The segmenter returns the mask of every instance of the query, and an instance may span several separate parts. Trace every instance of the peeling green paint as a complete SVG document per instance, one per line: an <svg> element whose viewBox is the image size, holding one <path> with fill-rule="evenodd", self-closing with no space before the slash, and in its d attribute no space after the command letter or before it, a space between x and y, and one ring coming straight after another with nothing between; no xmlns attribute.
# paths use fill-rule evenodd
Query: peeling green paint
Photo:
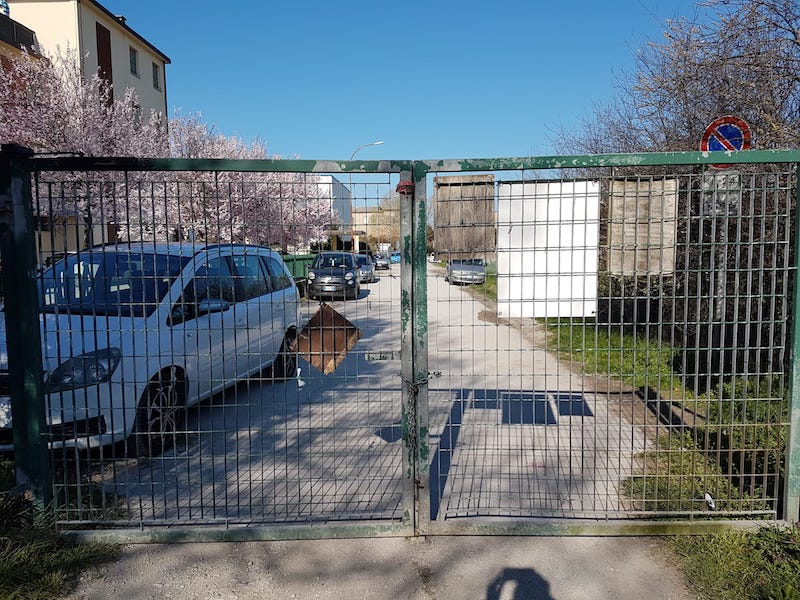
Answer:
<svg viewBox="0 0 800 600"><path fill-rule="evenodd" d="M411 304L408 291L404 290L401 293L401 331L405 331L410 321L411 306L409 305Z"/></svg>
<svg viewBox="0 0 800 600"><path fill-rule="evenodd" d="M430 450L428 442L428 427L420 427L419 432L419 442L418 457L420 461L420 470L427 472L429 468L428 462L430 457Z"/></svg>
<svg viewBox="0 0 800 600"><path fill-rule="evenodd" d="M412 240L410 235L406 235L403 239L403 258L406 264L410 265L413 261L412 250Z"/></svg>
<svg viewBox="0 0 800 600"><path fill-rule="evenodd" d="M283 172L306 173L395 173L411 169L411 161L395 160L380 161L304 160L269 159L258 160L141 158L73 157L35 157L30 159L31 169L42 171L194 171L217 172L231 171L242 172Z"/></svg>
<svg viewBox="0 0 800 600"><path fill-rule="evenodd" d="M211 171L326 173L387 173L412 172L416 182L424 181L429 172L575 168L655 165L707 165L721 162L737 164L783 162L794 163L800 162L800 150L749 150L736 152L703 152L699 151L561 156L457 159L361 161L341 160L299 160L273 159L251 160L148 158L67 157L32 157L29 162L32 170L45 171L73 170L78 171Z"/></svg>
<svg viewBox="0 0 800 600"><path fill-rule="evenodd" d="M410 458L406 472L406 477L410 479L413 478L414 472L414 459L413 448L414 438L412 428L417 426L411 422L412 419L404 401L401 408L401 433L405 448L408 452Z"/></svg>

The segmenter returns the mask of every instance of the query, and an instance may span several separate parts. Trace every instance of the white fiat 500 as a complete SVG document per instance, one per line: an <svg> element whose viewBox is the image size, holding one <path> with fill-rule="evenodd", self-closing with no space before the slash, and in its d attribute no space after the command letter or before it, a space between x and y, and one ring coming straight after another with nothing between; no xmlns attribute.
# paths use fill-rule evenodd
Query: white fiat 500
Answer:
<svg viewBox="0 0 800 600"><path fill-rule="evenodd" d="M267 248L248 245L218 245L131 243L90 248L68 256L43 272L38 279L45 396L51 447L89 448L124 441L130 455L156 455L172 443L181 409L207 398L240 380L261 372L274 379L286 379L295 375L295 359L290 347L297 330L300 297L292 277L279 254ZM0 395L0 451L12 448L10 397ZM4 318L0 335L0 377L9 378Z"/></svg>

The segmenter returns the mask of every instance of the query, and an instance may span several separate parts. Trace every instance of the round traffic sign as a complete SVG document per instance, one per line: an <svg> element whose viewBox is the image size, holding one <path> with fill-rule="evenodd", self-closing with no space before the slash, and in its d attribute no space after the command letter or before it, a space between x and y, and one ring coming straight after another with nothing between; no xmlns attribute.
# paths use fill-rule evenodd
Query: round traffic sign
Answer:
<svg viewBox="0 0 800 600"><path fill-rule="evenodd" d="M748 150L751 146L752 137L749 125L743 119L730 115L719 118L710 123L705 130L701 140L700 150L704 152L711 151L731 151ZM717 164L712 166L716 168L729 168L731 164Z"/></svg>

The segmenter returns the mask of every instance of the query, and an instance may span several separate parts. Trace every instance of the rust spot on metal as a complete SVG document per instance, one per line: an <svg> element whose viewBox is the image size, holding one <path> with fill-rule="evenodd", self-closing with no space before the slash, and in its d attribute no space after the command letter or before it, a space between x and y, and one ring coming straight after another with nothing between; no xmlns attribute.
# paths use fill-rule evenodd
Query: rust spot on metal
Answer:
<svg viewBox="0 0 800 600"><path fill-rule="evenodd" d="M309 321L289 348L302 356L313 366L327 375L333 372L339 365L361 336L362 332L344 317L327 304L322 303L319 309Z"/></svg>

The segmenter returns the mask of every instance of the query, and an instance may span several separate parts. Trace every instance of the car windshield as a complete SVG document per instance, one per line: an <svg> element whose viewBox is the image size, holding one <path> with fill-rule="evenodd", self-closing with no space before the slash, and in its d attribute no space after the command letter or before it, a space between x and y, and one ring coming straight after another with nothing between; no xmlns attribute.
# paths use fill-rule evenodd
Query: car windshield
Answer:
<svg viewBox="0 0 800 600"><path fill-rule="evenodd" d="M345 254L320 254L316 256L312 265L312 269L333 268L340 267L353 268L353 261L351 255Z"/></svg>
<svg viewBox="0 0 800 600"><path fill-rule="evenodd" d="M368 256L364 255L357 255L356 258L357 264L361 267L371 264L371 260Z"/></svg>
<svg viewBox="0 0 800 600"><path fill-rule="evenodd" d="M71 255L46 270L37 280L41 311L64 313L130 317L149 316L157 307L184 266L190 259L186 257L131 251L94 251L88 250Z"/></svg>
<svg viewBox="0 0 800 600"><path fill-rule="evenodd" d="M450 265L469 265L484 266L484 262L483 259L478 258L476 259L454 259L450 261Z"/></svg>

